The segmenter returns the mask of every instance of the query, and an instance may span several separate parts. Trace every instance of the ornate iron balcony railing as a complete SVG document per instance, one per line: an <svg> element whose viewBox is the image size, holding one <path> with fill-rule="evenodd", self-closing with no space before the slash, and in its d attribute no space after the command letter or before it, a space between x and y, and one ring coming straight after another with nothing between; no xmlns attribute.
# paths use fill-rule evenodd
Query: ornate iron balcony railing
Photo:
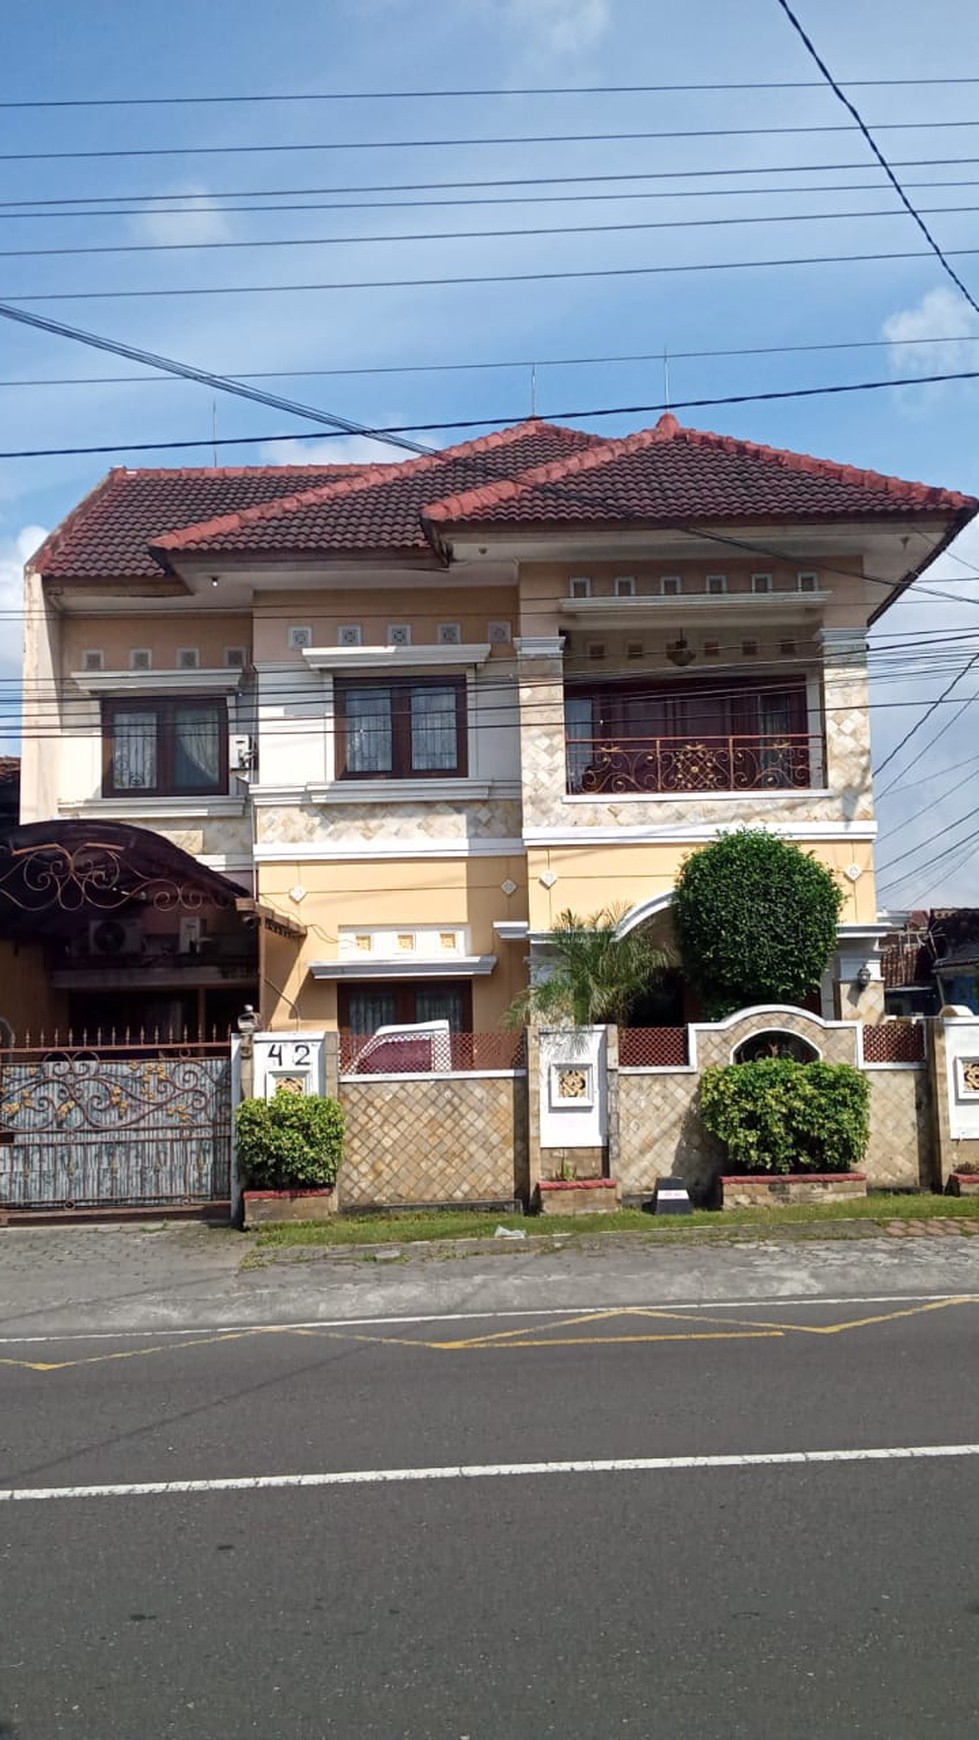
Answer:
<svg viewBox="0 0 979 1740"><path fill-rule="evenodd" d="M823 742L818 735L780 733L763 735L722 735L604 739L567 738L567 789L569 794L604 796L685 792L809 789L823 765Z"/></svg>

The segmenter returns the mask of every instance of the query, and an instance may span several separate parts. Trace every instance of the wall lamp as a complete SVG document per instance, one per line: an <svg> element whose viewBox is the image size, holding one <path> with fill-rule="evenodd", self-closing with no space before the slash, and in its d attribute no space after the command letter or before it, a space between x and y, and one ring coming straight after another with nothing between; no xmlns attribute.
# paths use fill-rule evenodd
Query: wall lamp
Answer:
<svg viewBox="0 0 979 1740"><path fill-rule="evenodd" d="M862 990L866 989L871 982L872 976L870 968L865 962L859 969L856 975L855 982L858 987Z"/></svg>

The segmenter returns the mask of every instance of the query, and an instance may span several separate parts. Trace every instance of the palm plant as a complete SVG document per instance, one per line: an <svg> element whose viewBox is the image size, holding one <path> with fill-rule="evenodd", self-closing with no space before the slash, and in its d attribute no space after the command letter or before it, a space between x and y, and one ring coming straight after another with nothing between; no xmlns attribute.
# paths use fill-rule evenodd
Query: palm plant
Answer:
<svg viewBox="0 0 979 1740"><path fill-rule="evenodd" d="M640 931L617 934L622 910L606 909L585 919L568 910L561 913L547 939L548 957L545 973L518 996L507 1013L508 1025L521 1026L531 1019L579 1029L607 1023L627 1025L632 1007L658 983L672 964L670 956Z"/></svg>

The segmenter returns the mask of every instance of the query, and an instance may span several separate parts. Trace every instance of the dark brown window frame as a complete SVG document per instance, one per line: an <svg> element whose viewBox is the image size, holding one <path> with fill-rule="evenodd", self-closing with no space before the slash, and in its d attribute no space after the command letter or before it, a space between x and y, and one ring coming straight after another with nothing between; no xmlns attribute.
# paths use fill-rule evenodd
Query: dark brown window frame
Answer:
<svg viewBox="0 0 979 1740"><path fill-rule="evenodd" d="M103 780L102 793L104 797L131 798L174 796L207 797L227 794L229 773L228 717L226 699L210 694L194 695L186 694L169 696L141 695L128 697L117 696L102 703ZM213 708L217 719L219 762L218 776L213 785L180 785L174 780L175 750L174 720L180 708ZM115 786L113 774L114 724L117 713L154 711L157 717L157 782L152 786Z"/></svg>
<svg viewBox="0 0 979 1740"><path fill-rule="evenodd" d="M441 779L466 777L468 769L468 695L466 678L456 673L436 677L414 678L408 676L392 678L380 672L376 680L367 671L362 676L340 679L335 683L336 737L336 778L341 779L374 781L378 780ZM366 690L385 690L392 696L392 766L390 770L367 771L347 769L347 724L346 697L351 691ZM411 763L411 693L427 689L453 689L455 696L456 760L452 768L415 770Z"/></svg>
<svg viewBox="0 0 979 1740"><path fill-rule="evenodd" d="M450 989L461 994L463 1013L462 1032L472 1032L472 1012L473 992L472 981L464 979L418 979L412 980L395 979L350 982L338 984L338 1025L341 1032L351 1033L349 1016L351 996L359 990L369 990L378 993L393 993L395 998L395 1025L413 1025L417 1022L416 1003L417 992L421 988L443 992Z"/></svg>

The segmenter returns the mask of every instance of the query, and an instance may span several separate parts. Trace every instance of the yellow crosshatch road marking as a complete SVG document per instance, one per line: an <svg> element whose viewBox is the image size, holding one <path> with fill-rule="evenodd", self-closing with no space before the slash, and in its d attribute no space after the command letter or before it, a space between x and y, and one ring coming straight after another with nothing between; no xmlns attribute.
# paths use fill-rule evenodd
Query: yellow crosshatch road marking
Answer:
<svg viewBox="0 0 979 1740"><path fill-rule="evenodd" d="M77 1368L141 1359L269 1336L407 1347L425 1352L534 1351L549 1348L771 1339L800 1335L833 1337L931 1313L979 1304L979 1295L967 1294L825 1324L817 1324L731 1315L720 1306L712 1312L639 1306L610 1308L536 1320L524 1326L461 1338L441 1339L371 1332L363 1327L263 1325L159 1342L57 1361L0 1356L0 1365L47 1375ZM809 1312L827 1309L816 1299L806 1304L793 1303L791 1310Z"/></svg>

